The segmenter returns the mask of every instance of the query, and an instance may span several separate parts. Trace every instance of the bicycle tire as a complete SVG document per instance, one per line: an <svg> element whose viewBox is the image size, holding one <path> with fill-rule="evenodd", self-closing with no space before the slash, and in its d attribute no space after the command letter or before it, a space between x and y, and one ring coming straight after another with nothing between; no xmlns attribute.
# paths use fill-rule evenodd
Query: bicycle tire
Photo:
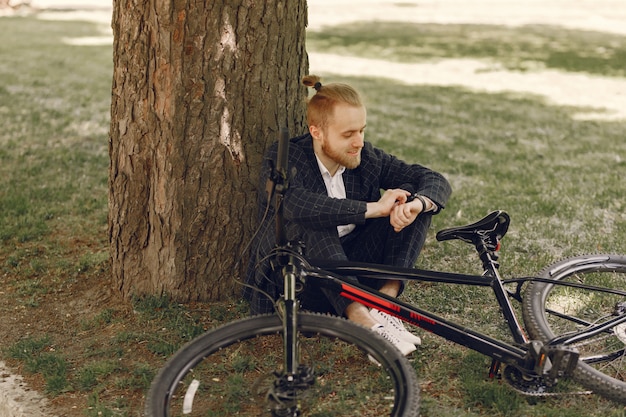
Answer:
<svg viewBox="0 0 626 417"><path fill-rule="evenodd" d="M274 372L280 372L282 365L282 322L277 315L261 315L247 318L223 325L194 339L172 356L154 379L146 399L146 415L150 417L209 415L270 415L273 405L263 383L271 390L275 383ZM338 317L300 311L298 315L298 336L302 361L310 361L317 379L311 387L298 395L298 402L303 416L318 417L331 415L412 417L419 415L419 387L414 370L408 360L391 344L370 330ZM193 400L193 406L182 412L186 397ZM377 366L367 360L363 352L375 358L381 365ZM203 392L193 380L200 381ZM232 386L221 386L232 382ZM364 373L366 367L370 373Z"/></svg>
<svg viewBox="0 0 626 417"><path fill-rule="evenodd" d="M558 285L547 282L532 281L526 288L522 305L523 319L531 338L547 342L558 336L583 329L586 325L581 322L577 323L559 317L559 313L571 315L590 323L605 317L609 317L615 310L618 304L626 301L623 296ZM601 396L620 403L626 403L626 325L617 325L609 331L572 345L580 351L579 361L573 372L572 379ZM626 287L626 255L600 255L580 256L566 259L549 266L540 273L538 277L563 282L576 282L606 288L614 288L622 290Z"/></svg>

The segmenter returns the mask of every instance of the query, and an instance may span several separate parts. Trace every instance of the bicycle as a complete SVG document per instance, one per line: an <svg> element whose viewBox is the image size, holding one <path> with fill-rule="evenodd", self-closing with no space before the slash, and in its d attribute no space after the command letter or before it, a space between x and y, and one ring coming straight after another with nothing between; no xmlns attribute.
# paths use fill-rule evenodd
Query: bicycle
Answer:
<svg viewBox="0 0 626 417"><path fill-rule="evenodd" d="M357 416L419 416L419 387L413 367L399 351L377 334L342 318L299 310L297 297L308 279L316 279L319 284L340 292L344 297L395 316L406 322L492 358L488 376L503 378L519 391L528 395L544 395L563 378L571 378L598 394L617 402L626 403L626 291L622 290L626 276L626 255L593 255L570 258L547 267L537 276L504 280L500 275L497 250L510 225L510 216L505 211L495 211L475 223L443 230L436 234L437 241L462 240L474 246L482 263L483 275L473 275L362 263L306 259L300 243L286 241L283 225L281 201L288 186L287 168L288 138L284 133L279 141L278 158L268 189L275 199L277 245L271 257L284 281L284 294L276 302L277 314L249 317L223 325L196 338L171 357L153 381L146 402L146 414L152 417L186 415ZM502 341L447 320L423 309L348 280L344 276L411 280L464 285L491 287L514 342ZM520 302L528 336L513 310L512 299ZM516 286L515 290L506 289L511 284Z"/></svg>

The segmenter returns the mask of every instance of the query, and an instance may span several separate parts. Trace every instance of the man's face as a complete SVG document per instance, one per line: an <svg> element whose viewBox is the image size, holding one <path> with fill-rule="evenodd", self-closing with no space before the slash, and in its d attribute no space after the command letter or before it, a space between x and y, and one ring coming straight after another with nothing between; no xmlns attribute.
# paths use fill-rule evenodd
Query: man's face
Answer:
<svg viewBox="0 0 626 417"><path fill-rule="evenodd" d="M330 118L326 129L321 134L321 149L322 155L318 155L322 161L327 158L349 169L353 169L359 166L361 159L361 151L364 145L364 133L366 125L366 111L364 107L356 107L343 103L335 105L332 119Z"/></svg>

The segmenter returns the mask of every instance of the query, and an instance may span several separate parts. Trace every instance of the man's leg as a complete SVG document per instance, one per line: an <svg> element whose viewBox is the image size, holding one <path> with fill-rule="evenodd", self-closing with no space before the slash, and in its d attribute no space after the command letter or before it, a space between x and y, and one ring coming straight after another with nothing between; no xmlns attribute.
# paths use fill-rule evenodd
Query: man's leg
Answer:
<svg viewBox="0 0 626 417"><path fill-rule="evenodd" d="M301 230L301 236L304 240L306 255L311 258L376 263L402 267L413 267L424 244L432 216L427 214L418 217L415 222L399 232L395 232L389 223L389 218L384 218L369 220L365 225L359 226L349 235L339 238L335 228L316 230ZM344 315L346 307L352 302L329 290L321 289L312 282L303 298L303 305L307 308L319 311L333 311L339 315ZM395 297L401 293L404 287L404 281L386 281L360 278L359 281L388 295Z"/></svg>
<svg viewBox="0 0 626 417"><path fill-rule="evenodd" d="M358 227L355 231L353 236L348 235L343 243L343 247L347 256L350 261L376 263L400 267L413 267L425 242L428 230L431 223L432 215L426 214L418 217L415 222L399 232L394 231L387 218L374 219L369 221L363 226ZM377 279L365 279L361 278L359 282L377 289L384 293L395 297L401 293L404 287L404 282L392 281L386 284Z"/></svg>
<svg viewBox="0 0 626 417"><path fill-rule="evenodd" d="M400 350L405 356L415 350L415 344L420 344L420 339L406 331L401 323L395 325L396 329L382 325L380 321L375 318L367 307L359 303L347 299L341 296L336 292L315 285L314 278L308 278L307 287L301 298L302 303L304 308L322 311L326 308L332 308L336 314L345 316L350 320L369 328L380 334ZM356 241L351 234L342 239L338 238L336 230L316 231L306 231L305 236L306 252L308 257L337 260L347 260L348 258L344 250L350 241ZM371 286L378 289L382 292L394 297L400 293L403 284L399 281L392 281L372 280ZM353 277L345 277L350 279L357 280ZM369 260L370 263L378 260Z"/></svg>
<svg viewBox="0 0 626 417"><path fill-rule="evenodd" d="M301 234L305 244L305 253L308 258L313 259L344 260L348 260L340 240L337 233L337 228L332 228L317 230L304 230ZM341 296L337 292L322 288L315 282L315 278L308 278L305 291L302 295L301 300L303 308L315 311L332 313L341 316L348 316L345 309L354 302ZM356 277L346 277L355 281Z"/></svg>
<svg viewBox="0 0 626 417"><path fill-rule="evenodd" d="M432 215L424 215L417 218L415 222L401 231L396 233L385 219L372 221L366 227L362 228L353 245L344 244L349 260L379 263L401 267L413 267L424 244ZM368 314L378 323L382 324L388 331L400 341L395 343L398 348L406 353L415 349L414 345L421 345L421 339L407 330L401 320L397 318L376 310L368 311ZM397 297L404 289L405 281L395 280L382 281L382 280L359 278L360 282L371 287L380 289L379 291L392 297Z"/></svg>

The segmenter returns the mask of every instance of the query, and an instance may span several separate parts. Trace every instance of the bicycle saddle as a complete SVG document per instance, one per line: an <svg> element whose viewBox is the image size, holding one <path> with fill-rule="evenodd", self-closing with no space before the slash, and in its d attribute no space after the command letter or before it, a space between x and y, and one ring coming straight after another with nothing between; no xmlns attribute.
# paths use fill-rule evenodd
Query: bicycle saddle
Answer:
<svg viewBox="0 0 626 417"><path fill-rule="evenodd" d="M477 239L484 237L489 237L491 241L498 242L507 232L510 222L510 217L505 211L499 210L491 213L482 219L474 223L469 225L450 228L439 231L436 235L436 240L441 241L459 239L469 243L477 244Z"/></svg>

